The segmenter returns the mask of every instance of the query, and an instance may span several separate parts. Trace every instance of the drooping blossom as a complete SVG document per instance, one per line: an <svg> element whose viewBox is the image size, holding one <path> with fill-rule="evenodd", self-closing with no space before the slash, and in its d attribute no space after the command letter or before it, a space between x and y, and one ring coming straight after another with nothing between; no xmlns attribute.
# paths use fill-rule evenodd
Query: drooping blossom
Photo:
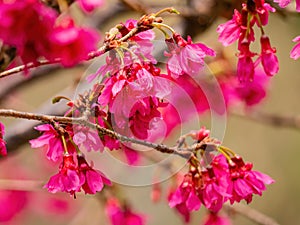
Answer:
<svg viewBox="0 0 300 225"><path fill-rule="evenodd" d="M232 19L223 24L219 25L217 29L218 34L219 32L219 36L218 40L225 46L228 46L232 44L234 42L238 40L241 34L241 14L236 10L234 10L234 13Z"/></svg>
<svg viewBox="0 0 300 225"><path fill-rule="evenodd" d="M48 7L38 0L18 0L14 1L5 1L1 3L0 12L0 39L6 44L11 45L17 48L17 53L21 58L24 63L33 61L34 62L41 56L47 56L49 52L49 38L57 16L57 14L52 8Z"/></svg>
<svg viewBox="0 0 300 225"><path fill-rule="evenodd" d="M199 210L200 206L201 206L201 202L197 195L196 188L196 186L193 180L192 174L188 173L184 177L182 182L178 188L173 192L170 193L168 197L169 205L171 208L175 207L178 212L184 217L185 222L189 222L190 220L190 212L193 211Z"/></svg>
<svg viewBox="0 0 300 225"><path fill-rule="evenodd" d="M268 24L269 12L274 12L277 10L269 5L271 4L265 3L265 1L263 0L255 0L256 7L256 11L260 19L260 21L256 21L258 24L259 27L261 25L264 26Z"/></svg>
<svg viewBox="0 0 300 225"><path fill-rule="evenodd" d="M233 84L234 89L233 93L238 100L242 102L248 107L254 106L261 102L266 96L267 94L267 90L270 79L270 77L265 76L265 75L262 70L256 70L255 73L255 78L252 82L242 83L237 82Z"/></svg>
<svg viewBox="0 0 300 225"><path fill-rule="evenodd" d="M62 156L64 151L63 142L62 144L61 134L59 134L53 126L49 124L45 124L35 127L36 131L37 130L44 133L41 136L36 139L31 140L29 141L31 145L32 148L42 148L46 149L47 153L47 158L55 162L62 158ZM67 141L68 150L70 153L74 152L74 147L71 143Z"/></svg>
<svg viewBox="0 0 300 225"><path fill-rule="evenodd" d="M6 143L3 139L3 137L5 134L5 129L4 125L0 122L0 156L6 156L7 154Z"/></svg>
<svg viewBox="0 0 300 225"><path fill-rule="evenodd" d="M250 46L250 42L242 42L240 48L240 52L238 56L237 75L240 82L244 83L249 81L253 81L254 75L254 70L255 66L252 57L256 55L255 54L251 52L249 46Z"/></svg>
<svg viewBox="0 0 300 225"><path fill-rule="evenodd" d="M230 201L231 203L235 202L239 202L242 200L246 200L247 203L251 203L253 194L262 195L262 191L266 189L265 185L271 184L275 181L267 175L262 173L258 171L253 171L252 168L253 167L252 163L244 163L243 158L236 156L232 158L233 163L229 164L230 170L230 174L232 182L229 187L229 193L231 193Z"/></svg>
<svg viewBox="0 0 300 225"><path fill-rule="evenodd" d="M61 192L65 192L70 193L70 194L75 196L75 193L80 191L80 190L82 186L85 182L85 178L83 174L79 173L78 168L73 158L73 155L69 155L67 154L63 156L63 161L60 166L58 174L52 176L44 187L48 189L48 191L52 193Z"/></svg>
<svg viewBox="0 0 300 225"><path fill-rule="evenodd" d="M104 186L104 184L109 185L111 185L111 181L101 172L99 170L95 170L87 163L85 159L82 155L78 155L77 157L78 163L78 169L80 174L84 176L85 180L83 184L82 183L82 188L86 194L94 194L102 190Z"/></svg>
<svg viewBox="0 0 300 225"><path fill-rule="evenodd" d="M203 220L202 225L230 225L232 224L229 218L228 217L219 215L219 213L217 213L209 212L205 217Z"/></svg>
<svg viewBox="0 0 300 225"><path fill-rule="evenodd" d="M269 38L267 36L263 35L261 38L261 59L263 68L266 74L266 75L271 76L276 75L274 74L278 73L279 67L278 59L276 55L275 56L276 50L276 49L271 47Z"/></svg>
<svg viewBox="0 0 300 225"><path fill-rule="evenodd" d="M290 4L291 0L274 0L274 2L278 3L281 8L284 8ZM300 0L295 0L296 4L296 9L299 13L300 11Z"/></svg>
<svg viewBox="0 0 300 225"><path fill-rule="evenodd" d="M292 40L294 41L292 42L296 42L297 43L293 48L290 53L290 57L295 60L297 60L300 56L300 36L298 36ZM300 3L299 4L300 6Z"/></svg>
<svg viewBox="0 0 300 225"><path fill-rule="evenodd" d="M173 36L175 43L176 44L172 43L172 40L166 40L169 47L169 53L164 54L169 58L167 64L167 68L170 75L175 79L179 76L185 73L192 76L198 74L204 65L204 58L207 56L215 56L214 50L201 43L193 43L191 38L189 36L186 42L180 35L175 33Z"/></svg>
<svg viewBox="0 0 300 225"><path fill-rule="evenodd" d="M109 220L112 225L143 225L147 222L146 221L145 215L140 214L133 211L132 210L128 205L121 205L118 199L112 197L107 200L107 202L105 208L105 212Z"/></svg>
<svg viewBox="0 0 300 225"><path fill-rule="evenodd" d="M201 180L202 184L199 192L199 196L204 206L208 209L213 212L217 212L221 209L223 205L231 196L228 192L229 181L230 182L228 165L226 160L221 154L214 157L210 165L201 171L202 176Z"/></svg>
<svg viewBox="0 0 300 225"><path fill-rule="evenodd" d="M72 66L87 58L89 52L96 50L97 44L99 40L99 35L96 31L92 29L79 27L75 26L74 21L70 18L63 18L57 26L53 30L50 36L49 36L51 48L49 52L49 58L53 60L57 58L61 58L61 64L64 66Z"/></svg>
<svg viewBox="0 0 300 225"><path fill-rule="evenodd" d="M82 10L88 13L93 11L97 8L102 6L104 4L104 0L77 0L78 3Z"/></svg>

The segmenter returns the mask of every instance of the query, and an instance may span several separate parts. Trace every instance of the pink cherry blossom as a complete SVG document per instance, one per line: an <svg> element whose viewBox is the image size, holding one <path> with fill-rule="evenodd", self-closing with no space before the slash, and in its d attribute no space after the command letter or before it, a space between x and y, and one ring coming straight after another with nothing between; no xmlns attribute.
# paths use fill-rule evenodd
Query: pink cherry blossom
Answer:
<svg viewBox="0 0 300 225"><path fill-rule="evenodd" d="M89 52L96 50L97 44L99 37L98 33L94 30L87 28L76 27L73 20L70 18L64 18L52 32L49 38L51 42L51 49L48 56L52 59L61 58L61 64L65 66L72 66L78 63L83 60L87 59L87 56Z"/></svg>
<svg viewBox="0 0 300 225"><path fill-rule="evenodd" d="M183 215L186 222L189 222L190 217L189 214L191 211L195 211L199 209L201 205L201 202L196 192L196 186L194 182L193 181L192 174L189 173L185 175L181 184L177 189L176 191L170 194L168 198L170 208L176 207L179 213Z"/></svg>
<svg viewBox="0 0 300 225"><path fill-rule="evenodd" d="M236 10L234 10L233 18L225 23L218 26L217 31L219 34L219 38L218 40L225 46L231 45L234 42L239 39L239 38L241 34L241 14Z"/></svg>
<svg viewBox="0 0 300 225"><path fill-rule="evenodd" d="M113 198L109 198L107 201L105 208L105 212L110 221L112 225L144 225L146 221L145 220L145 216L141 214L132 211L132 209L128 206L126 206L122 207L122 206L118 200L119 199Z"/></svg>
<svg viewBox="0 0 300 225"><path fill-rule="evenodd" d="M291 0L274 0L274 2L278 3L281 8L285 8L286 6L290 4ZM300 0L296 0L296 9L299 13L300 11Z"/></svg>
<svg viewBox="0 0 300 225"><path fill-rule="evenodd" d="M83 182L82 188L86 194L94 194L102 190L104 186L104 184L109 185L111 185L111 181L101 172L97 170L92 169L92 167L88 165L88 164L83 156L79 155L77 157L78 163L78 167L80 174L82 174L85 179L84 184Z"/></svg>
<svg viewBox="0 0 300 225"><path fill-rule="evenodd" d="M81 188L81 186L85 183L85 179L83 175L78 172L78 169L76 163L74 162L73 155L66 155L63 157L63 161L60 166L59 173L51 177L48 182L44 187L48 189L48 191L52 193L61 192L65 192L70 193L70 194L75 196L75 192L79 192Z"/></svg>
<svg viewBox="0 0 300 225"><path fill-rule="evenodd" d="M293 48L290 53L290 57L294 59L295 60L297 60L300 56L300 36L298 36L292 40L294 41L292 42L297 42L297 43ZM300 3L299 4L300 6Z"/></svg>
<svg viewBox="0 0 300 225"><path fill-rule="evenodd" d="M175 41L176 45L168 43L171 40L166 40L167 44L168 44L170 53L165 53L166 56L169 57L167 64L167 68L170 75L175 79L179 76L185 73L189 75L195 75L199 73L204 64L204 58L207 56L215 56L215 52L211 49L205 45L201 43L193 43L190 37L188 37L187 41L182 38L179 34L173 34L173 38Z"/></svg>
<svg viewBox="0 0 300 225"><path fill-rule="evenodd" d="M5 134L5 129L4 125L0 122L0 156L6 156L7 154L6 143L3 139L3 137Z"/></svg>
<svg viewBox="0 0 300 225"><path fill-rule="evenodd" d="M41 56L47 56L49 51L49 37L53 28L57 14L54 10L46 6L40 0L18 0L14 1L5 1L1 3L0 12L0 39L2 39L4 43L17 47L17 53L21 58L24 63L35 61Z"/></svg>
<svg viewBox="0 0 300 225"><path fill-rule="evenodd" d="M267 90L270 79L270 77L265 76L265 75L262 70L256 70L255 73L255 77L253 81L252 82L242 83L236 82L234 89L234 94L238 99L240 101L244 102L247 107L250 107L256 105L262 101L266 96L267 94Z"/></svg>
<svg viewBox="0 0 300 225"><path fill-rule="evenodd" d="M271 47L269 38L267 36L263 35L261 38L261 49L262 47L261 54L261 59L264 70L266 74L266 75L271 76L276 75L274 74L278 73L279 67L278 59L276 55L275 56L276 50L276 49Z"/></svg>
<svg viewBox="0 0 300 225"><path fill-rule="evenodd" d="M221 209L223 205L231 196L228 192L228 188L230 181L229 173L228 164L225 157L221 153L220 155L215 156L209 166L201 171L202 177L202 186L200 190L199 196L206 208L213 212L217 212Z"/></svg>
<svg viewBox="0 0 300 225"><path fill-rule="evenodd" d="M264 26L268 24L269 12L269 11L274 12L276 11L275 8L271 7L267 2L266 4L264 0L255 0L256 8L256 12L257 12L260 19L260 22L256 21L258 24L258 26Z"/></svg>
<svg viewBox="0 0 300 225"><path fill-rule="evenodd" d="M38 148L42 147L46 149L47 153L47 158L55 162L59 160L62 156L64 150L62 142L61 137L58 133L53 127L52 125L48 124L44 124L36 127L34 128L37 130L43 132L43 133L39 138L35 139L29 141L31 145L32 148Z"/></svg>
<svg viewBox="0 0 300 225"><path fill-rule="evenodd" d="M217 213L216 213L211 212L207 214L203 221L202 225L230 225L233 223L231 223L229 218L224 216L221 216Z"/></svg>
<svg viewBox="0 0 300 225"><path fill-rule="evenodd" d="M104 0L79 0L77 1L82 9L83 10L88 13L91 12L97 8L102 6L104 4Z"/></svg>
<svg viewBox="0 0 300 225"><path fill-rule="evenodd" d="M255 54L251 52L249 48L250 42L242 42L240 46L240 52L238 57L237 74L238 78L240 81L241 82L245 82L252 81L254 77L254 63L252 58Z"/></svg>
<svg viewBox="0 0 300 225"><path fill-rule="evenodd" d="M229 187L229 192L233 196L229 198L231 203L235 202L239 202L242 200L246 200L247 203L251 203L253 194L261 195L266 188L265 186L274 182L274 180L267 175L262 173L258 171L252 171L252 163L244 163L241 157L236 156L232 159L233 163L230 164L230 174L232 183Z"/></svg>

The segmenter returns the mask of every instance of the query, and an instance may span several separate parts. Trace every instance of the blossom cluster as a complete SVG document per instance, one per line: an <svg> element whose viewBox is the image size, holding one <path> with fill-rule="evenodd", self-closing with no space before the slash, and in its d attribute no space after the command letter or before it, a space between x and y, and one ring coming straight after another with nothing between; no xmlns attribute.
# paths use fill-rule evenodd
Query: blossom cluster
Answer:
<svg viewBox="0 0 300 225"><path fill-rule="evenodd" d="M221 209L224 203L228 201L232 204L244 200L248 203L251 203L253 194L261 195L266 188L265 186L274 182L274 180L267 175L260 172L252 170L252 163L245 163L241 157L236 155L232 157L228 160L222 153L213 157L212 162L208 165L204 166L196 161L190 161L189 173L185 174L181 183L175 191L171 192L168 199L170 207L175 207L178 212L184 217L185 222L190 222L190 212L199 210L202 205L214 214L218 213Z"/></svg>
<svg viewBox="0 0 300 225"><path fill-rule="evenodd" d="M238 48L239 52L238 56L237 75L240 81L245 83L254 80L255 68L260 61L265 72L269 76L275 75L279 69L277 56L275 55L276 49L271 46L269 38L264 32L263 27L268 24L269 11L274 12L276 10L262 0L256 0L254 1L247 1L247 4L243 4L241 12L235 10L232 20L218 26L217 32L220 34L219 41L223 43L224 46L227 46L238 40ZM255 41L254 29L253 28L255 24L260 28L261 32L260 42L261 46L261 50L260 54L251 52L250 49L250 44ZM253 56L259 55L258 59L254 63Z"/></svg>
<svg viewBox="0 0 300 225"><path fill-rule="evenodd" d="M60 163L57 174L53 175L44 187L51 193L64 192L76 197L76 193L82 191L86 194L96 194L112 183L106 175L93 167L93 163L88 163L85 154L92 151L102 152L107 149L124 153L129 165L136 165L139 161L140 155L130 143L125 143L120 136L148 143L163 133L159 123L163 118L166 122L168 135L180 120L189 121L191 109L173 87L177 85L186 91L194 103L197 113L202 113L212 108L221 115L232 102L242 101L248 106L257 105L266 95L267 79L257 67L260 61L264 72L269 77L275 75L279 70L275 47L271 47L270 41L263 28L268 22L269 13L276 10L262 0L254 0L243 4L241 13L235 10L232 20L218 27L219 40L226 46L238 40L238 58L237 75L242 86L231 73L216 77L225 104L224 108L217 103L213 106L208 102L205 91L198 84L211 84L202 71L208 56L216 57L216 52L202 43L194 43L191 37L184 38L170 27L161 24L161 19L154 14L144 16L138 21L132 19L118 25L107 33L104 42L109 50L106 56L106 63L95 72L87 77L88 82L93 84L91 89L79 95L77 99L67 101L68 108L65 117L84 118L84 123L73 124L52 120L47 124L40 125L34 128L42 133L39 137L30 141L31 148L45 148L47 160ZM252 163L245 162L242 158L229 149L222 146L220 142L210 138L210 131L203 128L196 132L192 132L187 135L194 139L196 144L203 144L200 148L189 150L192 156L188 161L188 171L177 186L171 190L168 197L169 205L183 215L185 222L190 222L190 212L199 210L202 205L210 211L203 224L229 224L228 219L218 214L225 202L235 203L244 200L249 204L254 194L261 195L268 185L274 182L269 176L258 171L252 170ZM52 61L58 60L63 66L72 66L88 58L90 52L95 51L100 35L94 30L76 26L71 17L58 14L55 10L37 0L13 1L0 1L0 39L6 44L15 47L23 63L31 62L36 63L42 58ZM114 197L106 198L106 213L112 224L144 225L146 216L135 213L129 205ZM155 33L150 29L155 27L164 30L166 49L164 55L166 59L166 69L161 69L153 54ZM255 41L254 28L255 24L261 29L261 53L250 52L250 44ZM90 12L103 3L102 1L91 1L77 0L84 11ZM4 136L4 126L0 122L0 155L6 155ZM296 60L300 55L300 40L298 36L294 41L299 42L292 51L291 56ZM183 117L179 118L170 102L176 102L184 110ZM36 22L33 27L32 21Z"/></svg>
<svg viewBox="0 0 300 225"><path fill-rule="evenodd" d="M17 48L17 54L24 63L37 62L41 57L52 61L60 58L62 66L72 66L87 58L89 52L96 50L97 44L100 38L98 32L90 28L79 27L75 25L73 19L67 15L60 15L53 9L47 6L38 0L16 0L12 1L0 1L0 30L1 28L0 40L5 44ZM91 9L102 4L102 1L87 1L81 0L80 3L85 9Z"/></svg>

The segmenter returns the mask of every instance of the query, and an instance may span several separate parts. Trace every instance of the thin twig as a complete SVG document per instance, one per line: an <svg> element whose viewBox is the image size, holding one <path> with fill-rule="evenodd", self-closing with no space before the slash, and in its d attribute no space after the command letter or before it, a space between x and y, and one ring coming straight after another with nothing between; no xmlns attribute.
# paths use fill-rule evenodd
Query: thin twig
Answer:
<svg viewBox="0 0 300 225"><path fill-rule="evenodd" d="M96 130L98 130L101 134L106 135L119 140L123 142L128 142L138 144L147 147L152 148L162 153L175 154L187 159L191 157L193 149L201 148L197 145L187 148L183 148L179 149L161 144L158 144L129 137L123 135L109 129L102 127L97 124L90 123L85 117L79 117L75 118L71 117L55 116L41 114L17 111L9 109L0 109L0 116L7 117L20 118L30 120L35 120L44 122L49 123L56 122L68 124L78 124Z"/></svg>
<svg viewBox="0 0 300 225"><path fill-rule="evenodd" d="M261 212L250 207L244 204L239 203L239 204L230 205L229 203L225 203L224 206L227 210L235 212L257 223L257 224L266 225L280 225L274 219L266 215Z"/></svg>

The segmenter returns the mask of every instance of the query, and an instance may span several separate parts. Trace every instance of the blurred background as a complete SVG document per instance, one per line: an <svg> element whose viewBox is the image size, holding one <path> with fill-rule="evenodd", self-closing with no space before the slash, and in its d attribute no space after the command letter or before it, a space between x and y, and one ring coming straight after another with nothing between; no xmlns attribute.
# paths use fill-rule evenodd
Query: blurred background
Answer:
<svg viewBox="0 0 300 225"><path fill-rule="evenodd" d="M299 159L300 139L300 127L282 126L278 123L271 125L268 120L255 116L256 112L289 117L300 117L300 106L298 102L300 94L300 61L295 61L289 58L289 53L294 44L291 40L300 34L300 17L289 8L270 15L269 24L264 28L270 38L272 46L276 47L280 65L280 72L270 81L267 96L260 104L245 110L240 105L228 111L226 131L223 143L241 155L247 161L253 162L254 168L270 175L276 182L268 187L262 197L255 196L250 206L274 218L279 224L286 225L300 224L300 181L299 177L300 167ZM50 176L57 172L58 165L53 165L46 160L43 150L31 149L27 140L37 137L38 133L30 129L35 123L5 119L1 119L7 128L8 157L0 159L0 220L0 224L26 224L76 225L85 224L94 225L98 224L105 225L109 223L104 214L104 209L99 197L80 195L75 200L67 194L51 194L42 188ZM165 7L172 6L182 12L181 16L164 16L166 23L172 25L182 33L191 35L194 41L201 41L226 56L229 63L234 69L236 62L237 45L233 45L224 49L218 41L217 26L231 18L234 7L240 8L241 1L188 0L184 1L128 1L106 0L105 5L91 14L86 15L79 11L77 5L73 4L70 9L79 24L97 27L103 33L116 24L131 18L138 19L143 12L153 12ZM66 108L63 102L51 106L51 97L64 94L72 98L79 81L90 63L86 63L77 67L63 70L56 66L48 66L33 71L31 77L25 77L21 74L2 79L0 85L0 100L1 108L10 108L19 110L55 114L62 114ZM169 209L166 198L169 180L162 182L163 194L161 201L153 204L150 197L152 186L141 187L119 186L118 188L129 200L134 209L147 215L148 224L183 224L182 220L173 209ZM234 224L250 225L255 223L234 212L230 212ZM200 224L205 213L204 209L193 213L191 224ZM210 112L200 115L201 125L210 126ZM175 131L166 142L174 143L177 139ZM98 154L93 154L87 158L96 162ZM192 117L186 127L190 128L193 123ZM259 51L259 44L252 49Z"/></svg>

